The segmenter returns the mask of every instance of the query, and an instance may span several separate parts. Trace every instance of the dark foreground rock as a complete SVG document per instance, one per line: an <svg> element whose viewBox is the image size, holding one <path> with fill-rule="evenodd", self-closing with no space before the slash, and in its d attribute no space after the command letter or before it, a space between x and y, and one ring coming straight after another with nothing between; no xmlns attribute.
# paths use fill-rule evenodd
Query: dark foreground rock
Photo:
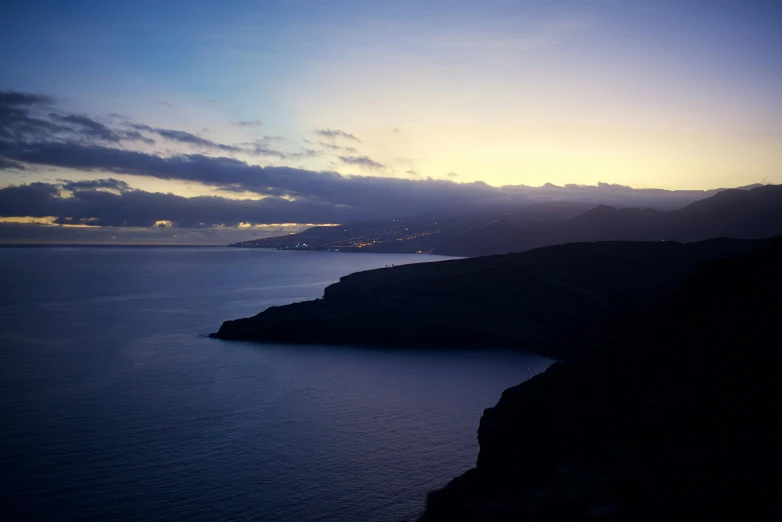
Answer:
<svg viewBox="0 0 782 522"><path fill-rule="evenodd" d="M497 406L485 410L478 433L480 449L476 467L430 495L422 522L448 521L683 520L769 520L776 519L776 480L778 456L778 352L782 346L779 324L782 311L782 242L777 241L762 252L701 264L694 275L651 312L625 318L603 333L600 348L593 354L553 365L547 372L504 392Z"/></svg>
<svg viewBox="0 0 782 522"><path fill-rule="evenodd" d="M591 349L603 328L624 314L650 308L694 273L700 262L761 250L771 241L718 239L689 244L670 242L617 242L566 244L515 254L410 265L351 274L327 288L323 299L270 308L254 317L225 322L213 338L293 343L417 346L523 347L554 356L565 356Z"/></svg>

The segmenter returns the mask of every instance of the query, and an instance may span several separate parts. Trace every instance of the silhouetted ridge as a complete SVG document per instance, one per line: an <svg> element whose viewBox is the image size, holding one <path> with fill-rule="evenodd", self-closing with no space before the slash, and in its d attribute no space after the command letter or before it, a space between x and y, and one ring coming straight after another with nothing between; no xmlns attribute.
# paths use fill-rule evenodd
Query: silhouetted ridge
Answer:
<svg viewBox="0 0 782 522"><path fill-rule="evenodd" d="M350 252L429 252L442 255L473 256L520 252L544 246L573 242L616 241L652 241L671 240L683 242L699 241L716 237L759 238L782 234L782 185L769 185L726 190L677 210L663 211L646 208L617 208L607 205L594 206L575 202L558 202L534 204L521 207L464 212L440 217L434 212L422 216L371 222L356 222L337 227L315 227L299 234L244 242L231 246L315 250L334 250Z"/></svg>
<svg viewBox="0 0 782 522"><path fill-rule="evenodd" d="M759 250L769 242L719 239L685 245L672 242L618 242L569 244L532 250L524 253L412 265L367 271L345 276L337 283L326 288L323 299L270 308L254 317L225 322L213 338L294 343L417 346L522 347L550 355L572 354L592 345L603 326L621 314L650 307L693 273L697 264L703 261Z"/></svg>
<svg viewBox="0 0 782 522"><path fill-rule="evenodd" d="M587 211L580 216L574 219L610 218L614 218L618 213L618 209L612 206L606 205L599 205L594 208Z"/></svg>
<svg viewBox="0 0 782 522"><path fill-rule="evenodd" d="M603 335L601 349L587 357L551 366L545 373L504 392L497 406L485 410L478 433L480 451L476 467L429 496L427 509L420 522L452 521L597 520L742 520L750 513L753 520L775 520L777 499L770 477L775 473L773 456L779 451L774 414L779 385L775 373L778 345L778 320L782 307L782 239L765 250L738 257L703 263L689 280L652 312L624 319Z"/></svg>

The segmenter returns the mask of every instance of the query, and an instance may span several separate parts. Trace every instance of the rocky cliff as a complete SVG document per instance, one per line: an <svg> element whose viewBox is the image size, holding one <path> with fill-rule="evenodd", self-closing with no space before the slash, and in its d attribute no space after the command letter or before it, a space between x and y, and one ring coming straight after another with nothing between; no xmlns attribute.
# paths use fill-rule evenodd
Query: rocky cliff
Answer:
<svg viewBox="0 0 782 522"><path fill-rule="evenodd" d="M703 261L755 251L768 244L768 240L736 240L719 239L689 244L666 242L615 242L570 244L544 248L517 254L411 265L351 274L327 288L323 299L270 308L253 317L225 322L213 338L294 343L414 346L523 347L552 356L571 355L593 345L600 331L623 314L648 309L694 273L696 265Z"/></svg>
<svg viewBox="0 0 782 522"><path fill-rule="evenodd" d="M707 520L773 519L775 501L772 481L778 444L774 429L777 396L776 353L781 347L778 323L782 307L782 242L778 241L763 252L701 264L693 276L652 311L620 320L602 334L600 348L590 355L555 364L547 372L504 392L497 406L485 410L478 433L480 449L476 467L429 496L426 512L419 521Z"/></svg>

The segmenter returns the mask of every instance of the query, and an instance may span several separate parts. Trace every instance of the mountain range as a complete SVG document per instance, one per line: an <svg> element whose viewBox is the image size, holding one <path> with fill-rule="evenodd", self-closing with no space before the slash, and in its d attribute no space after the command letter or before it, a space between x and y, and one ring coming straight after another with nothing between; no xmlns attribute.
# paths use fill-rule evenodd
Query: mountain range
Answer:
<svg viewBox="0 0 782 522"><path fill-rule="evenodd" d="M539 247L574 242L615 241L667 241L692 242L716 237L759 238L782 234L782 185L765 185L747 189L729 189L676 210L663 211L654 209L622 208L578 202L553 202L520 207L466 212L460 215L442 216L430 215L372 222L356 222L333 227L313 227L299 234L255 240L231 245L246 248L270 248L356 252L389 252L412 253L420 252L467 257L523 251Z"/></svg>

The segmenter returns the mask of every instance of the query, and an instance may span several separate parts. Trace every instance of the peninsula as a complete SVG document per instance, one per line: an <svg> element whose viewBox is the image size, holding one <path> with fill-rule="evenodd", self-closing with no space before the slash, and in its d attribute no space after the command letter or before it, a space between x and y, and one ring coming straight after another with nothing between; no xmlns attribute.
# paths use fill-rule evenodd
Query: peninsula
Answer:
<svg viewBox="0 0 782 522"><path fill-rule="evenodd" d="M348 275L326 289L322 299L269 308L254 317L226 321L212 337L221 339L287 343L344 344L371 346L509 347L524 348L555 357L570 355L594 343L599 332L622 315L651 307L695 272L696 266L701 262L760 250L769 244L768 240L715 239L686 245L673 242L619 242L575 243L537 249L521 253L408 265L367 271Z"/></svg>

